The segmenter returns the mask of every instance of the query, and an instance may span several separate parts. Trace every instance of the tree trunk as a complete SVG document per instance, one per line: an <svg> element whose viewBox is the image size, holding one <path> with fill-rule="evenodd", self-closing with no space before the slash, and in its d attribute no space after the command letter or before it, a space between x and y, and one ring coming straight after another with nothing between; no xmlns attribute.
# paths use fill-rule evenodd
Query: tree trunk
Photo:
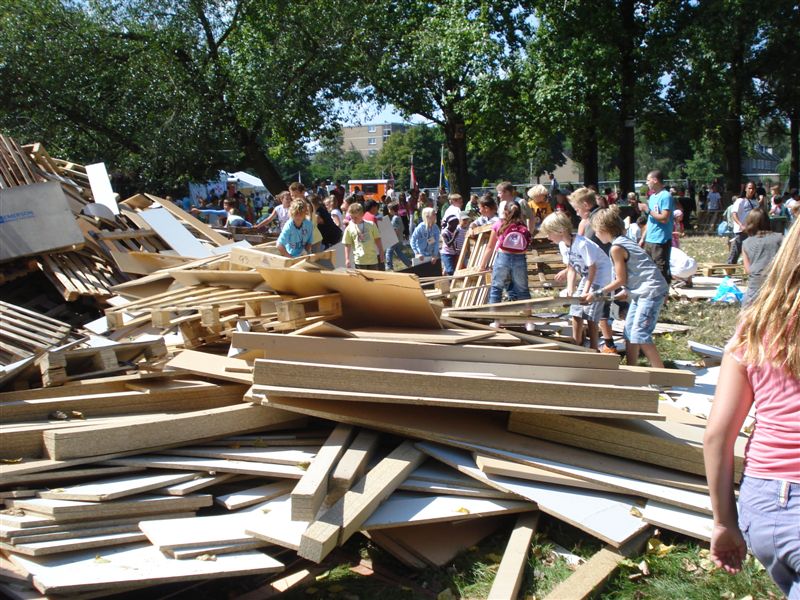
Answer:
<svg viewBox="0 0 800 600"><path fill-rule="evenodd" d="M790 129L791 149L790 158L789 181L788 186L790 190L800 188L800 108L796 107L790 112Z"/></svg>
<svg viewBox="0 0 800 600"><path fill-rule="evenodd" d="M746 75L744 63L744 49L742 45L742 35L737 35L734 41L732 60L728 75L730 94L728 101L727 117L723 127L722 135L724 147L726 189L733 194L739 194L742 186L742 168L741 153L742 129L742 109L744 93L744 79Z"/></svg>
<svg viewBox="0 0 800 600"><path fill-rule="evenodd" d="M599 181L599 154L597 132L597 125L591 124L586 127L582 132L582 137L577 149L580 162L584 169L583 184L585 186L593 185L598 189Z"/></svg>
<svg viewBox="0 0 800 600"><path fill-rule="evenodd" d="M620 125L620 148L619 153L620 193L623 197L629 192L634 191L635 167L634 114L635 107L634 100L635 78L634 55L635 25L634 0L620 0L620 12L622 28L618 36L620 55L620 73L621 77L619 121Z"/></svg>
<svg viewBox="0 0 800 600"><path fill-rule="evenodd" d="M245 159L247 166L252 167L272 195L275 196L279 193L287 189L286 183L264 151L260 146L252 133L241 126L237 126L237 135L242 148L245 154Z"/></svg>
<svg viewBox="0 0 800 600"><path fill-rule="evenodd" d="M446 112L444 116L446 120L444 128L445 142L448 152L448 162L451 167L450 182L451 191L459 194L463 197L465 204L470 198L470 187L467 157L467 139L464 119L458 114Z"/></svg>

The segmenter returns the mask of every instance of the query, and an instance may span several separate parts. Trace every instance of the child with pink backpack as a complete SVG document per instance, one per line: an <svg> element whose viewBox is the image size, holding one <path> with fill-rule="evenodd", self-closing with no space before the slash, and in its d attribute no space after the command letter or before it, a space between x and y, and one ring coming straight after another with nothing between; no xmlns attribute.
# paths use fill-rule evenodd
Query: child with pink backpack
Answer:
<svg viewBox="0 0 800 600"><path fill-rule="evenodd" d="M509 202L505 209L505 216L493 225L489 241L481 261L481 269L485 269L494 249L495 255L489 299L489 303L499 303L502 299L503 290L507 288L509 300L522 300L531 298L528 283L526 252L531 240L531 234L524 222L520 205L516 202Z"/></svg>

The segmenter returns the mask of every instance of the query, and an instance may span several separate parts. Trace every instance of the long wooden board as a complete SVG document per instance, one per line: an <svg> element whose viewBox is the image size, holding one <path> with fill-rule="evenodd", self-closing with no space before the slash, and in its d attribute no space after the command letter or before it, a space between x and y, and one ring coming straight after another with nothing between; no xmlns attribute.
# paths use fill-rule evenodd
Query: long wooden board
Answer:
<svg viewBox="0 0 800 600"><path fill-rule="evenodd" d="M187 581L270 573L282 570L284 565L261 552L255 551L218 556L215 561L179 561L167 558L152 545L108 549L100 553L94 550L49 558L28 558L13 554L11 560L32 575L34 584L40 592L50 594L73 594L103 590L124 589L128 586L140 584L144 579L150 585L182 581Z"/></svg>
<svg viewBox="0 0 800 600"><path fill-rule="evenodd" d="M539 513L535 512L522 515L518 518L505 550L491 589L488 596L489 600L516 600L522 581L525 566L533 537L538 525Z"/></svg>
<svg viewBox="0 0 800 600"><path fill-rule="evenodd" d="M571 351L549 349L545 350L489 347L485 346L467 346L421 344L403 341L381 341L319 337L310 340L305 337L294 337L268 333L238 332L232 334L232 345L239 348L264 350L266 358L289 360L305 360L311 351L316 356L338 358L344 356L377 356L396 359L411 358L423 360L443 360L461 362L502 363L520 365L550 367L579 367L587 369L619 369L618 357L596 353L582 353L578 355Z"/></svg>
<svg viewBox="0 0 800 600"><path fill-rule="evenodd" d="M58 460L177 445L191 441L261 430L271 426L293 421L297 417L284 411L271 411L261 407L242 404L234 406L172 415L136 423L128 423L122 426L111 424L65 430L48 431L44 433L44 443L49 457Z"/></svg>
<svg viewBox="0 0 800 600"><path fill-rule="evenodd" d="M382 394L388 389L421 389L430 397L502 401L585 408L595 408L658 413L658 391L647 388L555 382L504 377L487 377L464 374L434 373L396 369L377 369L339 364L333 365L264 359L256 361L254 380L257 385L272 385L288 387L307 387L308 373L313 372L332 390Z"/></svg>

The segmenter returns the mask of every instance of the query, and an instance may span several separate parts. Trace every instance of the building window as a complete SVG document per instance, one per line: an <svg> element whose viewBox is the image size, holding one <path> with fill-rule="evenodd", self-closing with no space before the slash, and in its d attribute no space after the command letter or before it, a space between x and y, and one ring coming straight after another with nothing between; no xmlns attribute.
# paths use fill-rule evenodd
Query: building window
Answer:
<svg viewBox="0 0 800 600"><path fill-rule="evenodd" d="M369 125L368 128L368 133L374 133L377 131L377 127L374 125Z"/></svg>
<svg viewBox="0 0 800 600"><path fill-rule="evenodd" d="M383 137L384 141L390 136L392 132L388 129L383 131Z"/></svg>
<svg viewBox="0 0 800 600"><path fill-rule="evenodd" d="M377 143L377 138L375 137L369 137L368 140L368 144L371 145L376 145Z"/></svg>
<svg viewBox="0 0 800 600"><path fill-rule="evenodd" d="M368 156L370 156L371 157L376 155L377 154L377 150L375 149L371 149L369 150L368 151Z"/></svg>

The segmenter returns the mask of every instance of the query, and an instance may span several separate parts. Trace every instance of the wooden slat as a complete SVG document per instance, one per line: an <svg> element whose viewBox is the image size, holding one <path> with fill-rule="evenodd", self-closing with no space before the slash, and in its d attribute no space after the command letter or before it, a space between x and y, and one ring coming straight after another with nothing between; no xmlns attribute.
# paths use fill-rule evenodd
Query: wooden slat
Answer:
<svg viewBox="0 0 800 600"><path fill-rule="evenodd" d="M527 513L518 518L507 545L488 596L488 600L516 600L523 578L524 570L531 547L531 542L538 526L539 512Z"/></svg>

